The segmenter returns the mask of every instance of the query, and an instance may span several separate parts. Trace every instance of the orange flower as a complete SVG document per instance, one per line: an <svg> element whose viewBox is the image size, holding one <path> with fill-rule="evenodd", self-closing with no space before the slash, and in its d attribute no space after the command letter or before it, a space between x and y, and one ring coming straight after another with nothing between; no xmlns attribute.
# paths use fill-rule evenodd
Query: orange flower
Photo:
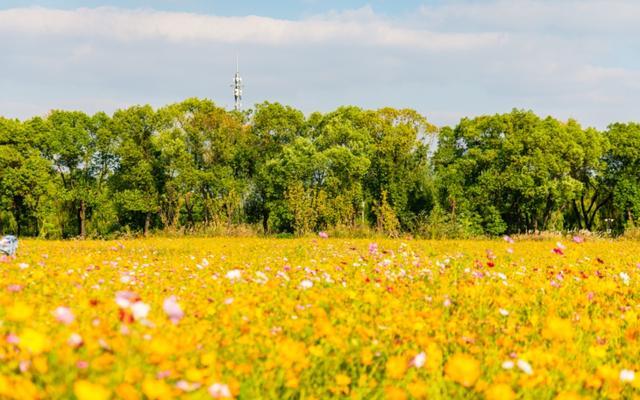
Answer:
<svg viewBox="0 0 640 400"><path fill-rule="evenodd" d="M486 390L485 394L486 400L514 400L516 396L514 392L510 386L506 384L502 383L498 383L491 386Z"/></svg>
<svg viewBox="0 0 640 400"><path fill-rule="evenodd" d="M389 378L396 379L401 379L404 375L407 368L407 362L404 357L399 356L395 356L389 358L386 364L386 374Z"/></svg>
<svg viewBox="0 0 640 400"><path fill-rule="evenodd" d="M471 387L480 376L480 363L474 358L466 354L458 353L451 357L447 362L445 366L445 373L448 378L466 387Z"/></svg>

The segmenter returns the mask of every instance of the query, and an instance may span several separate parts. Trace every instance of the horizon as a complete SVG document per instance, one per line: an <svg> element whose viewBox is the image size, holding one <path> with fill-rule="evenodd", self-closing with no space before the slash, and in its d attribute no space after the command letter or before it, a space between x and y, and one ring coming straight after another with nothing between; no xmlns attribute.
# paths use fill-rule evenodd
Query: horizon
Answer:
<svg viewBox="0 0 640 400"><path fill-rule="evenodd" d="M7 0L0 7L0 49L6 61L0 68L0 115L21 120L45 114L54 109L77 110L92 114L98 111L112 112L137 104L149 104L156 108L192 97L207 98L227 109L233 108L232 80L238 55L245 86L243 103L252 106L266 101L277 102L299 109L307 115L314 111L327 112L348 104L371 110L386 107L415 109L436 126L455 125L461 118L506 113L515 108L563 120L574 119L583 125L603 129L612 122L639 122L636 105L640 99L640 42L635 38L640 31L634 22L640 15L640 4L627 0L612 2L597 0L557 2L539 1L412 1L408 2L368 1L327 1L291 0L271 5L250 0L231 5L223 2L115 0L107 1L68 1L46 0L26 2Z"/></svg>

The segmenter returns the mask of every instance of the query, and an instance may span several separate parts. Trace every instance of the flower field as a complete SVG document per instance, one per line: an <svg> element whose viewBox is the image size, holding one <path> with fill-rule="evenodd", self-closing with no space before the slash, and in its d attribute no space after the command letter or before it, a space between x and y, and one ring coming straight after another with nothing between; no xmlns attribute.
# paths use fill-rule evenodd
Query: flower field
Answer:
<svg viewBox="0 0 640 400"><path fill-rule="evenodd" d="M0 264L0 398L157 399L182 398L299 399L353 398L358 399L541 399L640 398L640 242L569 239L546 241L449 241L313 239L179 239L155 238L118 241L21 241L17 259L3 258Z"/></svg>

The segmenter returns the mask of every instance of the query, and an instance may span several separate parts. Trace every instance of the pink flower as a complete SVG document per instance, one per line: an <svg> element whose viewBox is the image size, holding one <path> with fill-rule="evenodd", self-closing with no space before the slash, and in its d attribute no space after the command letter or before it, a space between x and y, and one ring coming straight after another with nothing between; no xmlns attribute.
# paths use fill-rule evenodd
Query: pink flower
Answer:
<svg viewBox="0 0 640 400"><path fill-rule="evenodd" d="M135 302L140 300L138 295L130 291L117 291L115 301L120 308L127 308L131 306Z"/></svg>
<svg viewBox="0 0 640 400"><path fill-rule="evenodd" d="M10 292L18 292L22 290L22 286L18 284L12 284L7 286L7 290Z"/></svg>
<svg viewBox="0 0 640 400"><path fill-rule="evenodd" d="M29 369L31 365L31 361L27 360L21 360L19 364L19 370L23 373L27 372Z"/></svg>
<svg viewBox="0 0 640 400"><path fill-rule="evenodd" d="M191 392L196 390L201 386L200 383L192 383L185 380L180 380L176 383L175 387L179 389L184 392Z"/></svg>
<svg viewBox="0 0 640 400"><path fill-rule="evenodd" d="M512 244L516 241L514 239L507 235L503 236L504 241L508 243Z"/></svg>
<svg viewBox="0 0 640 400"><path fill-rule="evenodd" d="M228 385L220 383L215 383L210 386L209 386L208 390L209 394L214 398L217 399L232 398L231 393L229 388Z"/></svg>
<svg viewBox="0 0 640 400"><path fill-rule="evenodd" d="M572 242L579 243L583 243L585 241L583 237L579 236L573 236L572 240L574 241Z"/></svg>
<svg viewBox="0 0 640 400"><path fill-rule="evenodd" d="M7 335L6 338L7 343L14 344L18 344L20 340L18 336L16 334L12 333L11 333Z"/></svg>
<svg viewBox="0 0 640 400"><path fill-rule="evenodd" d="M169 319L170 319L172 323L176 324L183 318L184 314L182 309L177 301L175 296L170 296L163 301L163 309Z"/></svg>
<svg viewBox="0 0 640 400"><path fill-rule="evenodd" d="M326 239L330 236L324 231L320 231L318 234L319 237L325 239Z"/></svg>
<svg viewBox="0 0 640 400"><path fill-rule="evenodd" d="M64 307L60 306L55 309L53 313L57 321L66 325L68 325L74 322L75 318L73 313L72 312L68 307Z"/></svg>
<svg viewBox="0 0 640 400"><path fill-rule="evenodd" d="M378 253L378 244L376 243L370 243L368 248L369 252L370 255L374 255Z"/></svg>

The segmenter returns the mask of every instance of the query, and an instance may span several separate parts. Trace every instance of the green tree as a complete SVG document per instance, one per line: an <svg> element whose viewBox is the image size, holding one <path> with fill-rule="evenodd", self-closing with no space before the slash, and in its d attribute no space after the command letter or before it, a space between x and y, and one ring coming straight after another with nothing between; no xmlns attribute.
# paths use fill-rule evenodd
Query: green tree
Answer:
<svg viewBox="0 0 640 400"><path fill-rule="evenodd" d="M116 168L111 180L112 189L119 211L120 225L132 224L136 229L141 227L145 235L149 232L153 217L158 214L163 175L162 166L159 160L159 153L153 138L163 127L163 122L150 106L134 106L124 110L119 110L114 113L113 120L113 128L118 138L119 144L116 151L117 159Z"/></svg>

